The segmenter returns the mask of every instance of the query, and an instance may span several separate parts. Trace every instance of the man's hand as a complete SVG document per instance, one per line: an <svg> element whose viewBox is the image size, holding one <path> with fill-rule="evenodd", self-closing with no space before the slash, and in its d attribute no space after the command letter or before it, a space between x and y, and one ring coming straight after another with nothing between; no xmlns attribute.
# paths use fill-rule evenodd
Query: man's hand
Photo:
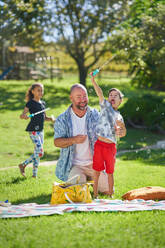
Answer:
<svg viewBox="0 0 165 248"><path fill-rule="evenodd" d="M87 136L88 135L79 135L75 136L66 138L58 138L54 139L54 144L56 147L65 148L74 144L80 144L84 142Z"/></svg>
<svg viewBox="0 0 165 248"><path fill-rule="evenodd" d="M74 144L80 144L84 142L87 136L88 135L76 135L78 136L74 136Z"/></svg>
<svg viewBox="0 0 165 248"><path fill-rule="evenodd" d="M122 121L116 120L115 131L116 135L119 137L124 137L126 134L126 130L125 125Z"/></svg>

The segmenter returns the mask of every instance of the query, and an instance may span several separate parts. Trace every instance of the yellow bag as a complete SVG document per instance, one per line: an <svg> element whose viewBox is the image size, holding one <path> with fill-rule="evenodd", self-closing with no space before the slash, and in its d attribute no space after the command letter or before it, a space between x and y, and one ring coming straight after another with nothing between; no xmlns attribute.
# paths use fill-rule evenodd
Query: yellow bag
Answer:
<svg viewBox="0 0 165 248"><path fill-rule="evenodd" d="M92 202L92 198L90 193L89 186L94 182L90 182L82 184L69 184L68 186L68 182L66 183L60 184L56 182L55 182L53 186L53 190L50 204L63 204L77 202L87 203L91 203Z"/></svg>

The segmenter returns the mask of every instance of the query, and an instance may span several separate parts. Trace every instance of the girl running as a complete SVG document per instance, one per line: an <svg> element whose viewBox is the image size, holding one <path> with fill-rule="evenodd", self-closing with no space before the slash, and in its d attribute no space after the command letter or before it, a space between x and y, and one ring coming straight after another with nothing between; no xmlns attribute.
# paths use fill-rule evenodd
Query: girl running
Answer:
<svg viewBox="0 0 165 248"><path fill-rule="evenodd" d="M42 113L34 115L30 120L30 121L26 129L34 145L34 154L33 154L27 159L22 163L20 164L19 165L20 172L22 176L26 177L25 174L25 169L28 164L32 162L33 164L33 173L32 177L35 178L37 177L38 168L40 160L44 153L43 149L44 137L43 126L44 128L44 120L54 122L54 118L52 117L48 117L46 116L46 112L42 112ZM44 88L42 84L40 83L35 83L29 88L26 94L25 101L26 101L26 105L24 109L22 114L20 116L21 119L25 119L26 120L30 118L27 114L29 111L31 115L32 114L41 111L45 109L45 102L41 100L42 97L44 92Z"/></svg>

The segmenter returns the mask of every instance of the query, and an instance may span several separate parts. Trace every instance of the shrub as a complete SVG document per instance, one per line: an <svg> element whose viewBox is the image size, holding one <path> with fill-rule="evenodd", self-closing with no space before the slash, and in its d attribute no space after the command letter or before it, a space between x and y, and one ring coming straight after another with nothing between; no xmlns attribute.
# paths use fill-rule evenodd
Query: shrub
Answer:
<svg viewBox="0 0 165 248"><path fill-rule="evenodd" d="M149 129L153 131L157 130L161 131L165 133L165 122L165 102L164 102L162 97L158 96L155 96L148 94L137 97L133 97L129 98L125 105L121 108L120 109L121 114L123 115L124 119L127 123L128 124L130 124L135 127L144 127Z"/></svg>

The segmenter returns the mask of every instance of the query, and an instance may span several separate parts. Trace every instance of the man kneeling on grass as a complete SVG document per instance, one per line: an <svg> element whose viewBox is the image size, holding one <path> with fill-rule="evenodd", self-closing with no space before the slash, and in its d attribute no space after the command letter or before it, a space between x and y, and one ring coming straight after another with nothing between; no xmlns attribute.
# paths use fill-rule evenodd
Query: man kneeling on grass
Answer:
<svg viewBox="0 0 165 248"><path fill-rule="evenodd" d="M84 183L89 180L93 180L93 168L92 170L94 144L97 138L96 135L96 126L98 122L99 118L99 112L95 109L91 109L88 105L88 96L86 88L80 84L76 84L71 87L70 94L70 99L72 103L66 111L57 117L54 127L54 142L55 146L61 148L60 157L57 163L56 170L56 175L61 181L66 181L76 175L80 175L80 183ZM107 175L102 171L99 178L98 187L99 192L101 192L105 194L109 194L109 188L108 184ZM123 126L123 122L119 122L119 127L116 132L119 137L123 137L125 134L125 126Z"/></svg>

